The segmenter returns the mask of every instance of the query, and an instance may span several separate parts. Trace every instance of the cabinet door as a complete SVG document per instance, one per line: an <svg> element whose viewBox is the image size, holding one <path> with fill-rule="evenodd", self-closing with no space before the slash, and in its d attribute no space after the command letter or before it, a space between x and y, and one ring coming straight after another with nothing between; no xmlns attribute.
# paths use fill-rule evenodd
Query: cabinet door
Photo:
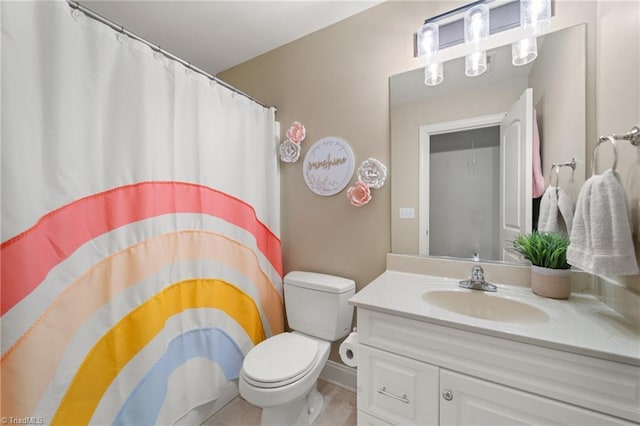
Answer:
<svg viewBox="0 0 640 426"><path fill-rule="evenodd" d="M440 425L490 425L494 426L505 425L578 425L582 426L627 425L633 424L616 418L601 414L504 386L441 369L440 374Z"/></svg>
<svg viewBox="0 0 640 426"><path fill-rule="evenodd" d="M439 378L438 367L380 350L371 348L363 345L358 345L358 365L357 374L358 386L357 403L358 409L392 424L399 425L438 425L438 382Z"/></svg>
<svg viewBox="0 0 640 426"><path fill-rule="evenodd" d="M357 426L393 426L392 424L379 419L361 410L357 410Z"/></svg>

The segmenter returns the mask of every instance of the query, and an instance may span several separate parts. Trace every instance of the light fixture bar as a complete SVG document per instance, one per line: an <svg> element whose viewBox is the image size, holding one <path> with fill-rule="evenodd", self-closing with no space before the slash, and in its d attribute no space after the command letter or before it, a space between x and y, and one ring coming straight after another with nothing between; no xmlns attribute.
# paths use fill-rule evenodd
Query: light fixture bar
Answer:
<svg viewBox="0 0 640 426"><path fill-rule="evenodd" d="M489 34L494 34L520 26L520 5L518 0L505 3L499 0L491 1L481 1L473 2L448 12L426 19L425 23L439 22L439 48L443 49L460 44L464 43L464 19L460 18L460 14L470 8L479 4L487 4L490 8L491 19L490 21ZM454 19L455 17L459 18L454 21L447 22L447 20ZM418 57L416 44L416 50L414 56Z"/></svg>
<svg viewBox="0 0 640 426"><path fill-rule="evenodd" d="M441 22L445 20L449 17L457 15L477 5L490 3L492 0L478 0L448 11L436 16L428 18L424 21L425 24L435 22Z"/></svg>

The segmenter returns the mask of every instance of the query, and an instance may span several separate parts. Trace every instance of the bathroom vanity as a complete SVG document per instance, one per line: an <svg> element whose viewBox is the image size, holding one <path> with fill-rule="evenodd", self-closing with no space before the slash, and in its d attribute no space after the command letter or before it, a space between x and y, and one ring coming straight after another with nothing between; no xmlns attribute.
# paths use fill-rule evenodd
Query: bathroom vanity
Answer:
<svg viewBox="0 0 640 426"><path fill-rule="evenodd" d="M591 295L575 294L568 300L545 299L532 294L530 288L502 285L493 293L458 288L458 280L387 270L349 300L357 307L358 330L357 405L359 425L476 425L527 424L625 425L640 424L640 330Z"/></svg>

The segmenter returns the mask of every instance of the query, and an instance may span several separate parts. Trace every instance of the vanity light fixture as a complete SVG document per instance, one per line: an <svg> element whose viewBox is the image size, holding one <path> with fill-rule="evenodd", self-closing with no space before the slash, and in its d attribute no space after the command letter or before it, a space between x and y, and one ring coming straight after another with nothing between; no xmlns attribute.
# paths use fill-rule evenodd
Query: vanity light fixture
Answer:
<svg viewBox="0 0 640 426"><path fill-rule="evenodd" d="M436 23L425 23L420 29L417 34L418 56L423 59L425 67L424 84L431 86L439 85L443 80L443 64L435 59L439 51L439 25Z"/></svg>
<svg viewBox="0 0 640 426"><path fill-rule="evenodd" d="M470 77L479 75L485 72L487 68L486 51L484 48L489 36L489 8L484 4L479 4L472 7L465 12L464 19L464 27L465 43L473 49L473 52L465 57L465 74Z"/></svg>
<svg viewBox="0 0 640 426"><path fill-rule="evenodd" d="M456 45L464 42L469 48L470 53L465 56L465 74L470 77L481 75L487 70L487 59L486 48L489 36L491 34L519 27L523 38L512 45L512 63L517 66L529 63L537 57L537 35L541 34L550 23L552 13L551 0L478 0L426 20L417 33L415 55L420 57L424 66L425 84L431 86L439 84L443 81L443 64L438 54L441 49ZM459 18L464 13L464 19ZM491 4L491 12L488 5ZM494 15L490 20L490 14Z"/></svg>

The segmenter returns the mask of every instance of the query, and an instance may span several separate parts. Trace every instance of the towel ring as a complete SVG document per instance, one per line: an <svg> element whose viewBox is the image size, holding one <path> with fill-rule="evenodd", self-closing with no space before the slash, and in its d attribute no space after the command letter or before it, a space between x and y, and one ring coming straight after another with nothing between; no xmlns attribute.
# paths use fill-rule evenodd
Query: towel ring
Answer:
<svg viewBox="0 0 640 426"><path fill-rule="evenodd" d="M594 148L592 155L591 164L591 171L592 175L595 175L597 151L598 147L603 143L607 141L611 143L613 147L614 157L614 161L612 166L612 170L615 171L616 169L618 157L617 150L617 144L615 138L610 136L601 136L598 142Z"/></svg>

